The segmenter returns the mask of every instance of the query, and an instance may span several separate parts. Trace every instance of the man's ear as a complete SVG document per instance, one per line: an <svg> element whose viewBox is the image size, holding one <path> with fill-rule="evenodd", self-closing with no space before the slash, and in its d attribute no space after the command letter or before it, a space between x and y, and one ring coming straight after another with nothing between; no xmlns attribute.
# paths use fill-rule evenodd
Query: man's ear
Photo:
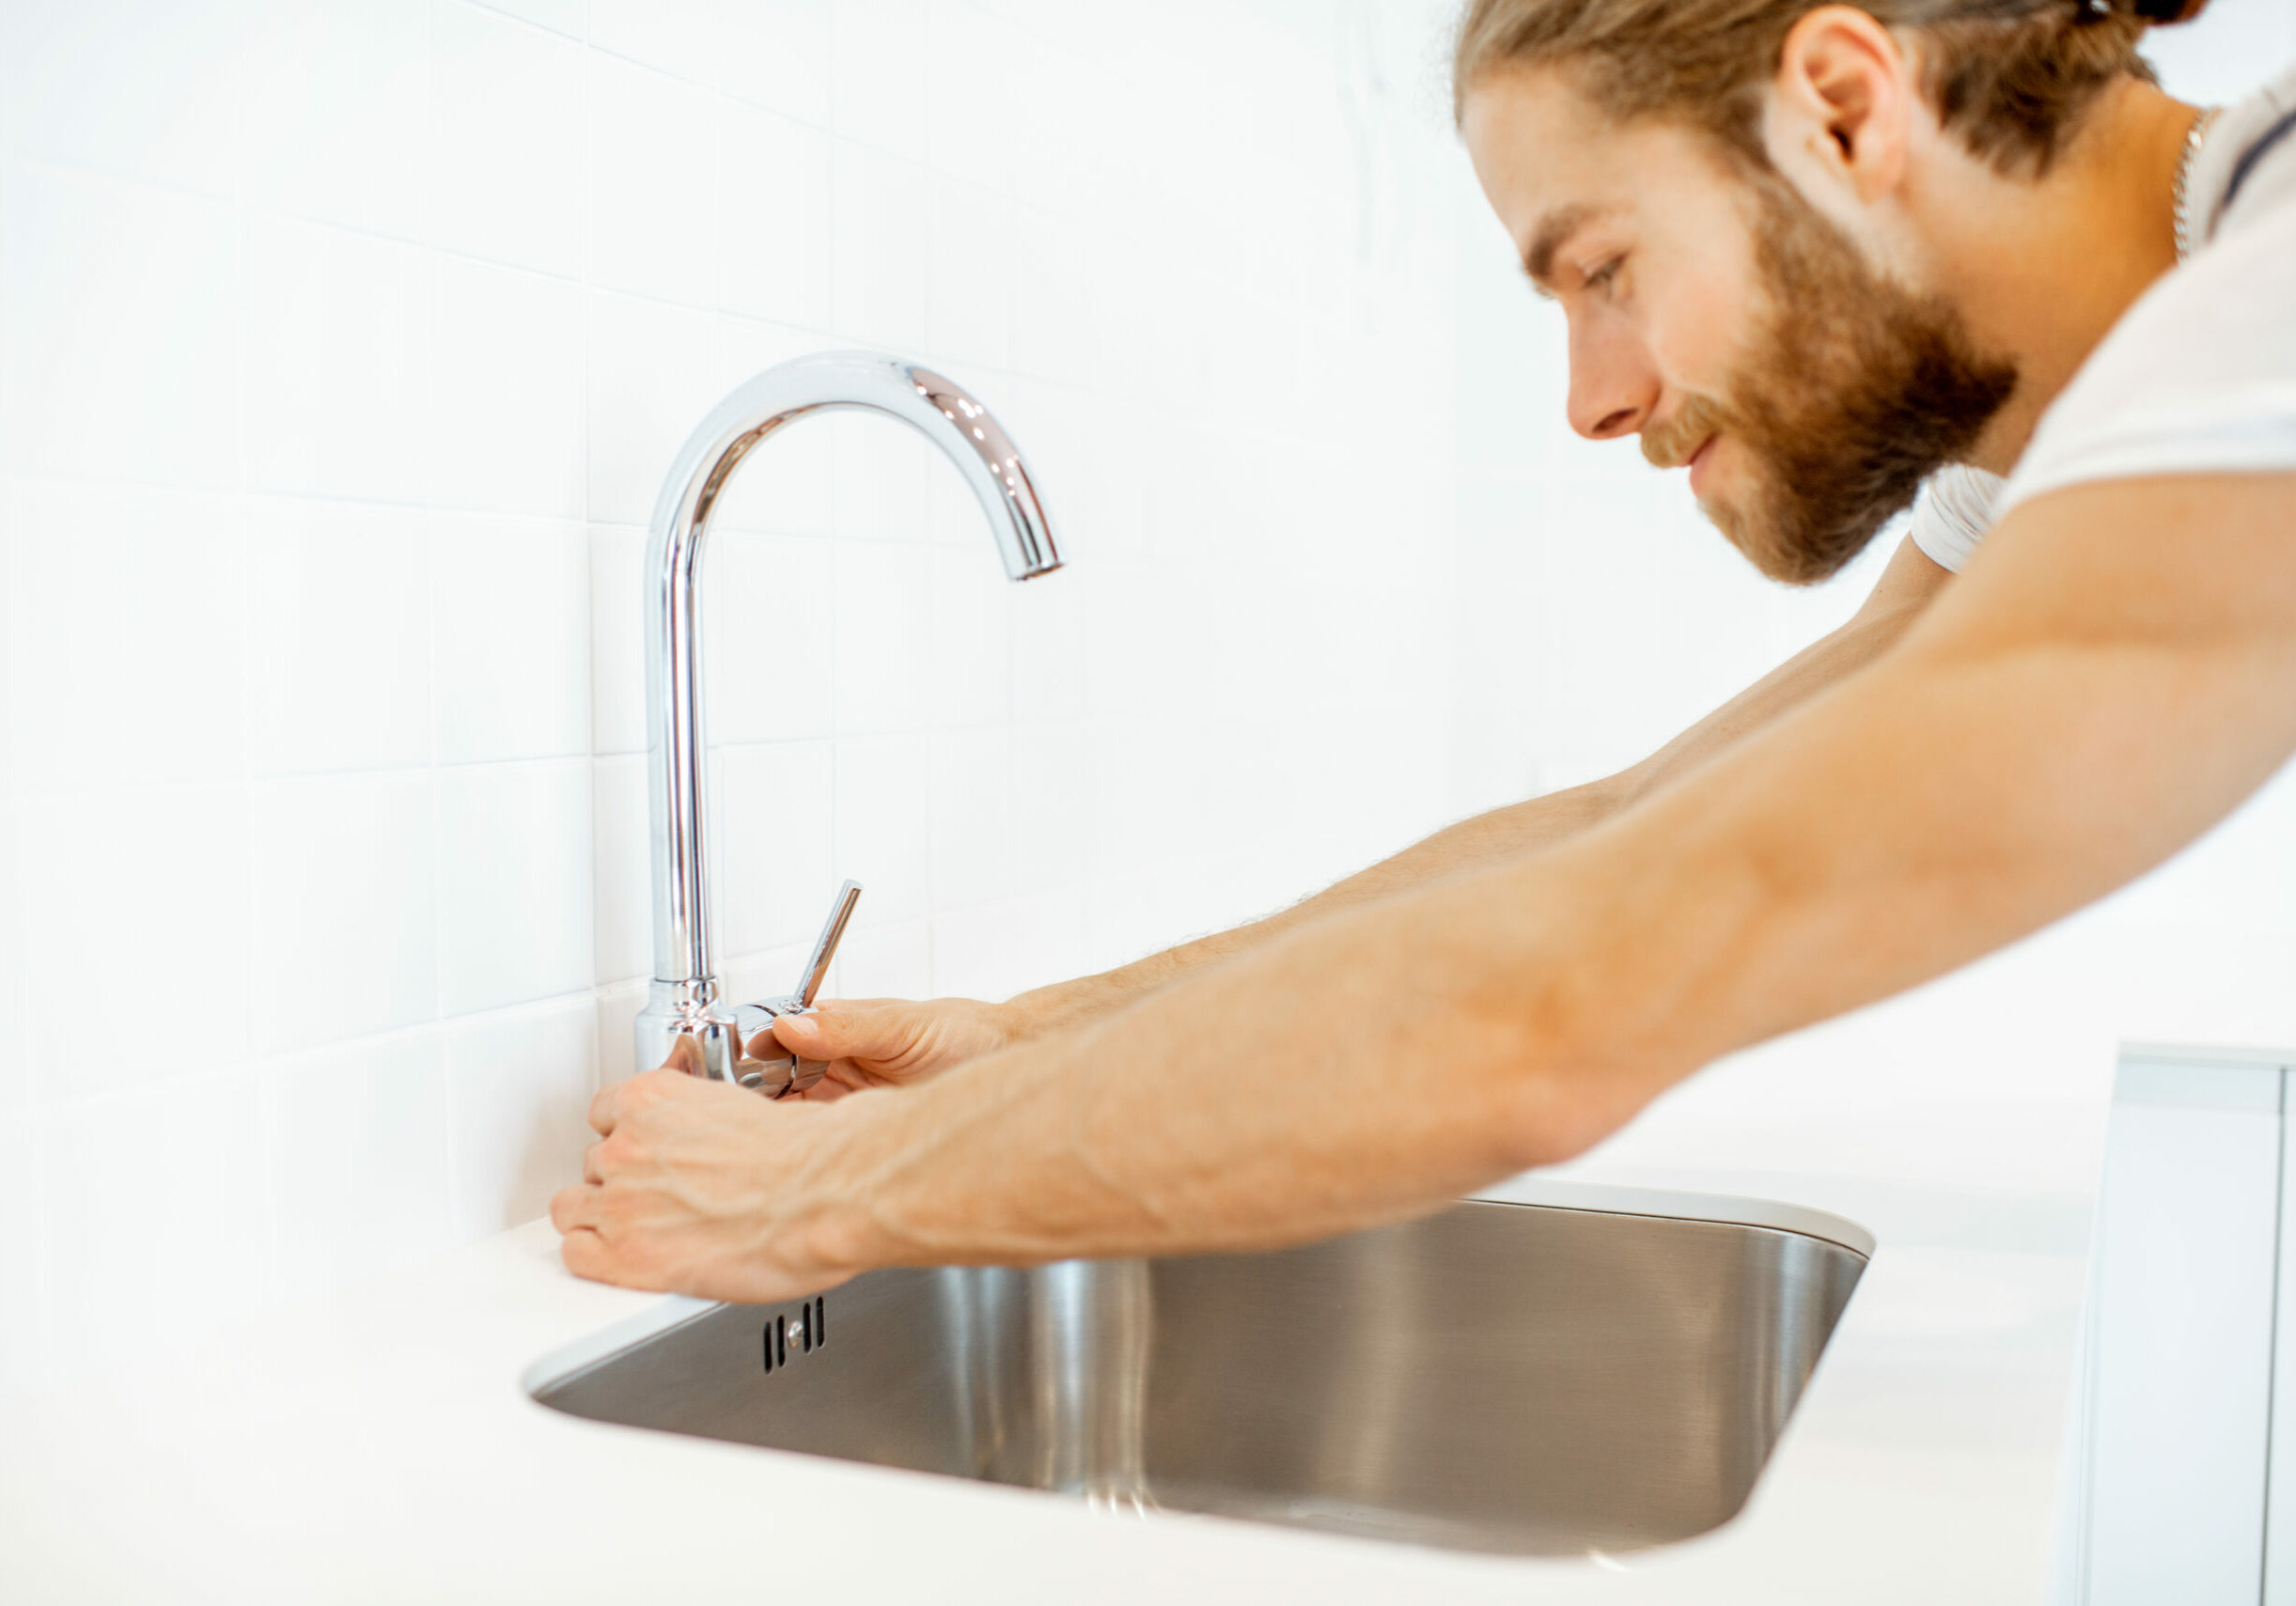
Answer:
<svg viewBox="0 0 2296 1606"><path fill-rule="evenodd" d="M1913 58L1887 28L1866 10L1846 5L1825 5L1804 15L1787 35L1767 110L1764 135L1773 164L1813 195L1828 188L1847 191L1861 202L1872 202L1902 182L1918 103Z"/></svg>

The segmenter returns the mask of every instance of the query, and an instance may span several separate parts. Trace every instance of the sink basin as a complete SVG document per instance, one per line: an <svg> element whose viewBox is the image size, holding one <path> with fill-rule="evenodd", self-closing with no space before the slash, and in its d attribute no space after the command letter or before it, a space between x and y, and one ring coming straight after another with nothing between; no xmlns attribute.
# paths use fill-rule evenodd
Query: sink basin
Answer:
<svg viewBox="0 0 2296 1606"><path fill-rule="evenodd" d="M818 1299L772 1306L703 1305L637 1342L563 1350L528 1374L541 1403L584 1418L1069 1494L1120 1510L1207 1513L1479 1551L1534 1555L1623 1551L1692 1536L1729 1520L1746 1501L1862 1271L1871 1240L1850 1223L1792 1208L1606 1188L1600 1207L1468 1201L1429 1218L1282 1252L1010 1269L891 1270L865 1275Z"/></svg>

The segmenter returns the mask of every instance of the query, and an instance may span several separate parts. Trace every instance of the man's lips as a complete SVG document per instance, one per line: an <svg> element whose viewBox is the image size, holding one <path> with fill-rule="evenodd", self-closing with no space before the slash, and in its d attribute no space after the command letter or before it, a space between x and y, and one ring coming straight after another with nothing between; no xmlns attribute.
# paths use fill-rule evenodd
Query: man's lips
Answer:
<svg viewBox="0 0 2296 1606"><path fill-rule="evenodd" d="M1703 482L1711 448L1718 439L1718 435L1708 437L1684 461L1689 471L1689 486L1695 497L1701 494Z"/></svg>

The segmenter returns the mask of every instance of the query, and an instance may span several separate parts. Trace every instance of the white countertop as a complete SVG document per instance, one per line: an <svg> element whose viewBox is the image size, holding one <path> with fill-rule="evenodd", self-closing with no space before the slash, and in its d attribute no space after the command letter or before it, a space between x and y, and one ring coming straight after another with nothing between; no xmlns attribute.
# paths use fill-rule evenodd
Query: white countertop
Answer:
<svg viewBox="0 0 2296 1606"><path fill-rule="evenodd" d="M149 1361L0 1407L0 1597L12 1601L597 1601L737 1599L998 1601L1345 1600L1921 1603L2045 1600L2058 1473L2112 1068L2092 971L2029 949L1919 993L1716 1067L1564 1175L1572 1178L1772 1198L1836 1212L1872 1232L1878 1251L1746 1512L1710 1536L1616 1560L1505 1561L1187 1516L1119 1519L1054 1496L590 1424L534 1405L520 1374L550 1350L647 1309L654 1298L579 1282L561 1271L550 1227L540 1222L360 1288L190 1346L171 1342L164 1308L150 1311Z"/></svg>

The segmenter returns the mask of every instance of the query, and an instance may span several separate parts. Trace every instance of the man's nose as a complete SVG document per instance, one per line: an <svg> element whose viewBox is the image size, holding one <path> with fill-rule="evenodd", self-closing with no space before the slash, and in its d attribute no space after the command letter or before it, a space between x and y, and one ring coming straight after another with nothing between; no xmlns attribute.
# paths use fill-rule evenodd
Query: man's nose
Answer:
<svg viewBox="0 0 2296 1606"><path fill-rule="evenodd" d="M1570 342L1570 385L1566 411L1572 429L1590 440L1606 440L1638 431L1649 419L1661 391L1659 377L1638 340L1615 319L1573 320Z"/></svg>

